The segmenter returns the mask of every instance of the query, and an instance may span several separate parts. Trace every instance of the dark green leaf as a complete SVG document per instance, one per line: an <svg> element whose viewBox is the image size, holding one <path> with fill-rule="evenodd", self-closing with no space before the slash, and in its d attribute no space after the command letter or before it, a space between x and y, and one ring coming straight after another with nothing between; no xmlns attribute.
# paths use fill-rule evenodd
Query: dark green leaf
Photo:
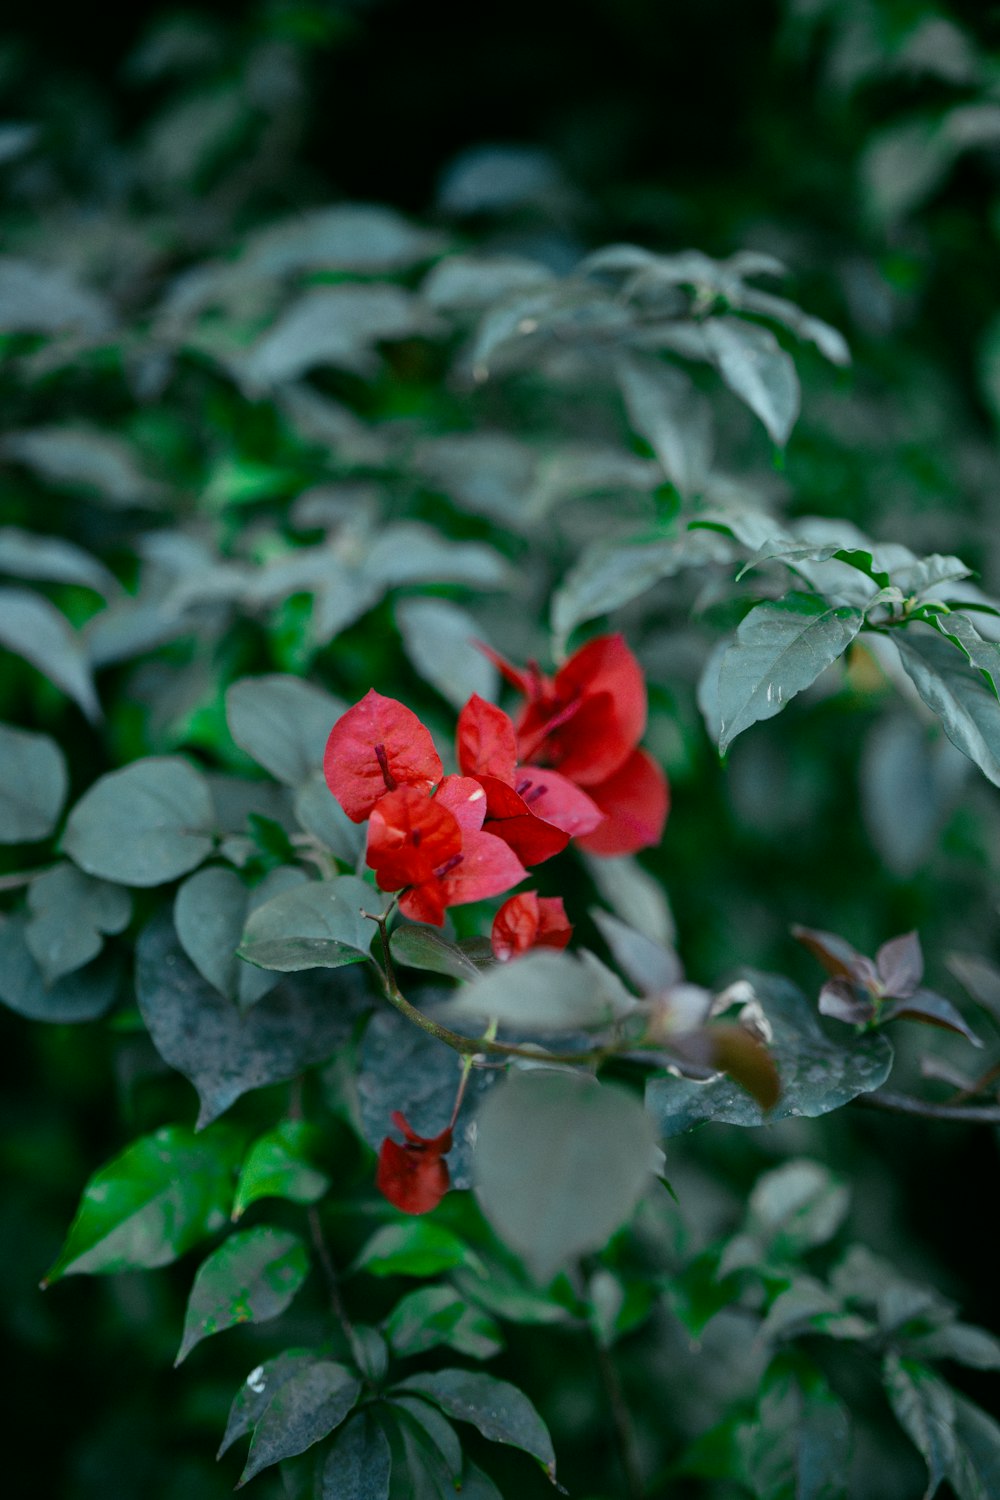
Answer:
<svg viewBox="0 0 1000 1500"><path fill-rule="evenodd" d="M174 757L150 757L97 779L71 811L62 840L64 850L87 873L124 884L147 887L173 880L201 863L212 850L215 817L209 790L202 776L185 761Z"/></svg>
<svg viewBox="0 0 1000 1500"><path fill-rule="evenodd" d="M457 944L451 943L433 928L416 925L404 925L393 931L390 944L393 959L404 966L445 975L459 980L474 981L480 977L480 969Z"/></svg>
<svg viewBox="0 0 1000 1500"><path fill-rule="evenodd" d="M513 1385L481 1373L446 1369L435 1373L413 1376L396 1389L414 1392L433 1402L449 1416L473 1424L488 1440L515 1446L536 1458L551 1479L555 1479L555 1456L547 1428L528 1398Z"/></svg>
<svg viewBox="0 0 1000 1500"><path fill-rule="evenodd" d="M208 1336L244 1322L262 1323L278 1316L287 1308L311 1269L307 1252L298 1236L287 1231L261 1226L234 1233L198 1267L188 1302L182 1340L175 1364L180 1364L195 1345Z"/></svg>
<svg viewBox="0 0 1000 1500"><path fill-rule="evenodd" d="M167 1126L133 1143L92 1177L83 1192L80 1206L61 1251L44 1281L46 1286L65 1274L114 1272L167 1265L226 1223L239 1149L238 1137L224 1125L197 1137L185 1126Z"/></svg>
<svg viewBox="0 0 1000 1500"><path fill-rule="evenodd" d="M810 1117L826 1113L883 1084L892 1066L893 1051L886 1037L877 1034L831 1042L807 1000L793 986L775 976L752 975L752 983L772 1036L768 1044L778 1069L782 1090L780 1099L768 1114L738 1085L722 1075L704 1082L670 1076L651 1079L646 1086L646 1104L664 1135L674 1135L706 1121L752 1126L798 1115Z"/></svg>
<svg viewBox="0 0 1000 1500"><path fill-rule="evenodd" d="M948 1477L960 1500L991 1500L1000 1493L1000 1428L994 1418L956 1392L951 1392L955 1415L955 1436L959 1453Z"/></svg>
<svg viewBox="0 0 1000 1500"><path fill-rule="evenodd" d="M955 1468L959 1452L955 1429L956 1413L952 1394L948 1387L919 1362L889 1352L883 1364L883 1380L890 1404L901 1426L921 1453L927 1465L928 1480L923 1500L929 1500Z"/></svg>
<svg viewBox="0 0 1000 1500"><path fill-rule="evenodd" d="M361 1392L361 1385L346 1367L331 1361L319 1361L292 1373L281 1383L256 1424L247 1462L237 1487L241 1487L264 1468L303 1452L338 1427L355 1405Z"/></svg>
<svg viewBox="0 0 1000 1500"><path fill-rule="evenodd" d="M200 1097L199 1128L217 1117L245 1092L296 1076L300 1071L324 1059L349 1036L359 1012L358 987L346 977L333 986L301 979L285 981L246 1013L225 999L197 973L182 951L166 914L155 919L140 936L137 952L136 993L142 1016L160 1056L192 1081Z"/></svg>
<svg viewBox="0 0 1000 1500"><path fill-rule="evenodd" d="M474 1253L456 1234L443 1226L423 1218L413 1218L384 1226L375 1232L362 1248L354 1263L354 1270L365 1270L369 1275L382 1276L402 1275L428 1277L477 1260Z"/></svg>
<svg viewBox="0 0 1000 1500"><path fill-rule="evenodd" d="M388 1369L389 1357L389 1350L385 1340L375 1327L359 1323L353 1323L349 1331L349 1340L352 1356L359 1370L365 1378L377 1386L382 1382Z"/></svg>
<svg viewBox="0 0 1000 1500"><path fill-rule="evenodd" d="M345 711L346 705L314 685L292 676L275 674L257 677L244 678L231 685L226 694L226 713L230 732L236 744L279 780L292 787L300 787L312 773L322 767L325 745L333 724Z"/></svg>
<svg viewBox="0 0 1000 1500"><path fill-rule="evenodd" d="M279 1388L293 1375L317 1363L320 1355L311 1350L289 1350L255 1367L248 1376L233 1401L223 1439L217 1454L218 1459L240 1438L256 1425Z"/></svg>
<svg viewBox="0 0 1000 1500"><path fill-rule="evenodd" d="M435 1450L440 1457L447 1471L452 1485L457 1489L462 1467L462 1456L461 1443L455 1430L437 1408L416 1397L397 1394L391 1398L391 1405L395 1413L402 1414L411 1421L421 1442Z"/></svg>
<svg viewBox="0 0 1000 1500"><path fill-rule="evenodd" d="M320 1474L317 1500L388 1500L390 1491L391 1451L387 1437L370 1412L363 1410L350 1419L334 1439Z"/></svg>
<svg viewBox="0 0 1000 1500"><path fill-rule="evenodd" d="M994 785L1000 785L1000 704L980 673L950 644L941 637L911 629L902 640L896 632L894 640L904 668L924 702L939 718L948 738L973 761Z"/></svg>
<svg viewBox="0 0 1000 1500"><path fill-rule="evenodd" d="M42 596L24 589L2 588L0 592L0 645L27 660L54 684L75 701L88 719L95 723L102 716L93 682L90 667L80 636L72 628L64 615Z"/></svg>
<svg viewBox="0 0 1000 1500"><path fill-rule="evenodd" d="M25 931L26 940L47 985L78 969L100 953L105 934L119 934L131 919L132 901L128 890L84 875L67 861L47 870L33 880L28 891L28 908L32 916Z"/></svg>
<svg viewBox="0 0 1000 1500"><path fill-rule="evenodd" d="M508 1077L491 1095L480 1110L475 1160L476 1189L484 1211L503 1240L522 1256L540 1282L545 1282L576 1256L600 1246L626 1221L651 1178L654 1164L654 1127L635 1098L616 1085L600 1085L587 1076L535 1069Z"/></svg>
<svg viewBox="0 0 1000 1500"><path fill-rule="evenodd" d="M451 1288L446 1286L429 1286L417 1290L400 1300L383 1325L394 1352L401 1357L410 1357L441 1345L447 1345L473 1358L486 1359L503 1349L502 1333L494 1320L485 1313L473 1307Z"/></svg>
<svg viewBox="0 0 1000 1500"><path fill-rule="evenodd" d="M721 725L719 749L725 751L734 738L753 723L773 717L798 693L812 684L824 669L843 654L860 630L864 615L856 607L835 607L817 595L792 593L779 601L767 601L754 607L740 624L735 641L721 659L718 688Z"/></svg>
<svg viewBox="0 0 1000 1500"><path fill-rule="evenodd" d="M15 1012L34 1020L63 1024L90 1021L104 1014L112 1005L118 992L120 973L118 965L106 955L48 985L27 943L28 923L24 913L0 921L0 999Z"/></svg>
<svg viewBox="0 0 1000 1500"><path fill-rule="evenodd" d="M47 736L0 724L0 844L30 842L48 837L55 827L66 796L68 778L64 757L57 744Z"/></svg>
<svg viewBox="0 0 1000 1500"><path fill-rule="evenodd" d="M731 318L713 318L704 325L704 336L711 355L727 385L759 418L776 444L783 447L787 441L799 413L800 391L794 363L770 331L758 325Z"/></svg>
<svg viewBox="0 0 1000 1500"><path fill-rule="evenodd" d="M244 1007L253 1005L271 990L278 981L277 976L242 963L236 954L249 914L278 894L303 884L307 878L303 871L289 866L279 866L269 872L257 886L251 889L232 871L218 866L196 872L179 886L174 905L174 922L181 945L198 970L220 993Z"/></svg>
<svg viewBox="0 0 1000 1500"><path fill-rule="evenodd" d="M387 898L357 876L347 875L330 880L296 885L255 908L249 915L239 951L240 957L262 968L288 973L317 968L333 968L362 961L368 957L377 926L362 913L381 911Z"/></svg>
<svg viewBox="0 0 1000 1500"><path fill-rule="evenodd" d="M320 1134L316 1127L303 1120L288 1118L252 1143L242 1165L233 1203L232 1218L238 1219L253 1202L266 1197L278 1197L302 1204L315 1203L327 1190L331 1180L311 1163L318 1146Z"/></svg>

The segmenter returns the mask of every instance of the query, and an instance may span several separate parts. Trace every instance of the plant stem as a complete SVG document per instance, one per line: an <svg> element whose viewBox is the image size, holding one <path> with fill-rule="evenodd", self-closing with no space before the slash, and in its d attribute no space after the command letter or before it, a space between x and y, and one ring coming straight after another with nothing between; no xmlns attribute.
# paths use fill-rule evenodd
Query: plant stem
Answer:
<svg viewBox="0 0 1000 1500"><path fill-rule="evenodd" d="M878 1091L858 1096L854 1102L865 1107L931 1119L994 1125L1000 1124L1000 1103L992 1105L969 1105L937 1103L885 1090Z"/></svg>
<svg viewBox="0 0 1000 1500"><path fill-rule="evenodd" d="M318 1208L314 1203L307 1208L307 1217L312 1244L326 1280L331 1310L339 1323L350 1345L353 1338L353 1329L341 1296L339 1278L324 1235Z"/></svg>
<svg viewBox="0 0 1000 1500"><path fill-rule="evenodd" d="M595 1339L595 1348L599 1371L614 1429L617 1449L626 1484L626 1490L629 1500L643 1500L643 1483L634 1427L622 1387L618 1371L610 1352L599 1339Z"/></svg>

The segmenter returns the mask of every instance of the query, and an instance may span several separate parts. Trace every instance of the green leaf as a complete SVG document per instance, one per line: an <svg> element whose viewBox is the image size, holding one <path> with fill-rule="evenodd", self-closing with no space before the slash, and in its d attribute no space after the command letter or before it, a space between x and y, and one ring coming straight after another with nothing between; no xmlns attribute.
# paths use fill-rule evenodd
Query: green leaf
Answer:
<svg viewBox="0 0 1000 1500"><path fill-rule="evenodd" d="M402 1391L411 1391L431 1401L451 1417L472 1424L488 1440L517 1447L534 1457L542 1466L550 1479L555 1480L555 1455L547 1427L527 1397L513 1385L481 1373L455 1369L413 1376L395 1389Z"/></svg>
<svg viewBox="0 0 1000 1500"><path fill-rule="evenodd" d="M361 913L381 910L387 898L356 876L344 875L332 880L302 884L275 896L249 914L238 956L263 968L287 973L316 968L332 968L367 960L377 926Z"/></svg>
<svg viewBox="0 0 1000 1500"><path fill-rule="evenodd" d="M958 1447L958 1454L948 1478L960 1500L991 1500L1000 1493L1000 1425L983 1410L956 1392L951 1392L955 1415L955 1436Z"/></svg>
<svg viewBox="0 0 1000 1500"><path fill-rule="evenodd" d="M796 1259L803 1253L827 1242L834 1236L847 1215L850 1205L850 1190L821 1164L806 1160L792 1160L761 1177L752 1191L749 1203L748 1228L776 1258Z"/></svg>
<svg viewBox="0 0 1000 1500"><path fill-rule="evenodd" d="M954 1470L958 1460L958 1446L955 1430L956 1414L953 1396L949 1388L921 1363L890 1352L883 1362L883 1381L890 1404L900 1424L922 1455L927 1465L928 1481L923 1500L929 1500Z"/></svg>
<svg viewBox="0 0 1000 1500"><path fill-rule="evenodd" d="M318 1500L389 1500L392 1462L390 1445L384 1432L369 1411L363 1409L348 1421L334 1439L320 1473L318 1488Z"/></svg>
<svg viewBox="0 0 1000 1500"><path fill-rule="evenodd" d="M64 615L42 596L25 589L0 588L0 646L24 658L62 691L72 698L91 722L97 722L102 716L85 650L80 637L72 628Z"/></svg>
<svg viewBox="0 0 1000 1500"><path fill-rule="evenodd" d="M377 373L380 363L373 350L377 342L406 339L424 333L432 325L430 316L411 292L389 284L361 285L349 284L314 287L303 292L238 362L238 376L250 395L296 380L315 366L332 366L365 376Z"/></svg>
<svg viewBox="0 0 1000 1500"><path fill-rule="evenodd" d="M392 208L379 204L347 204L308 210L274 222L246 237L240 264L250 276L287 277L295 272L340 270L373 274L390 274L407 270L440 254L446 243L440 234L409 222Z"/></svg>
<svg viewBox="0 0 1000 1500"><path fill-rule="evenodd" d="M776 716L790 699L814 682L821 672L841 655L857 635L863 621L862 611L852 606L833 607L820 596L792 592L780 601L767 601L754 607L740 624L736 638L722 658L719 673L720 751L725 751L736 736L752 724Z"/></svg>
<svg viewBox="0 0 1000 1500"><path fill-rule="evenodd" d="M441 694L455 709L460 710L473 694L493 701L497 688L497 670L474 643L482 631L467 611L443 599L410 597L396 602L395 615L407 656L417 673Z"/></svg>
<svg viewBox="0 0 1000 1500"><path fill-rule="evenodd" d="M65 760L59 746L47 736L0 724L0 844L31 842L46 838L54 830L66 796L68 777Z"/></svg>
<svg viewBox="0 0 1000 1500"><path fill-rule="evenodd" d="M460 946L450 942L433 928L416 925L406 925L398 928L391 934L390 945L393 959L403 965L420 970L438 973L460 980L475 982L480 976L480 969Z"/></svg>
<svg viewBox="0 0 1000 1500"><path fill-rule="evenodd" d="M356 1365L365 1379L376 1385L380 1385L384 1379L389 1364L389 1349L381 1333L375 1328L367 1324L355 1323L350 1327L349 1340L352 1356Z"/></svg>
<svg viewBox="0 0 1000 1500"><path fill-rule="evenodd" d="M979 670L994 696L1000 698L1000 644L985 640L968 617L958 611L945 616L935 615L933 622L935 628L961 651L970 665Z"/></svg>
<svg viewBox="0 0 1000 1500"><path fill-rule="evenodd" d="M778 1373L769 1372L759 1404L757 1420L742 1427L739 1444L747 1481L759 1500L785 1500L792 1495L797 1500L848 1500L850 1433L846 1409L815 1376L809 1389L790 1372L779 1367Z"/></svg>
<svg viewBox="0 0 1000 1500"><path fill-rule="evenodd" d="M320 1357L316 1352L307 1350L289 1350L256 1366L249 1374L237 1393L230 1410L226 1429L216 1458L221 1458L232 1445L254 1427L281 1386L293 1375L317 1363Z"/></svg>
<svg viewBox="0 0 1000 1500"><path fill-rule="evenodd" d="M368 1274L382 1277L399 1275L429 1277L456 1267L476 1262L476 1257L463 1240L443 1226L423 1218L415 1218L384 1226L375 1232L362 1248L353 1265L354 1271L365 1270Z"/></svg>
<svg viewBox="0 0 1000 1500"><path fill-rule="evenodd" d="M539 1069L510 1076L492 1092L480 1110L475 1161L476 1189L484 1212L503 1240L522 1256L539 1282L545 1282L576 1256L602 1245L628 1218L651 1179L654 1163L654 1131L652 1121L632 1095L616 1085L601 1085L586 1076Z"/></svg>
<svg viewBox="0 0 1000 1500"><path fill-rule="evenodd" d="M198 1267L188 1303L182 1339L174 1365L180 1364L195 1345L206 1337L244 1322L262 1323L277 1317L288 1307L310 1271L309 1255L298 1236L287 1231L262 1226L234 1233Z"/></svg>
<svg viewBox="0 0 1000 1500"><path fill-rule="evenodd" d="M649 443L668 478L683 496L702 491L710 469L713 443L710 407L683 372L658 361L626 357L619 361L617 375L633 429Z"/></svg>
<svg viewBox="0 0 1000 1500"><path fill-rule="evenodd" d="M75 584L91 589L106 598L120 591L116 579L98 559L74 544L59 537L45 536L11 526L0 528L0 572L23 578Z"/></svg>
<svg viewBox="0 0 1000 1500"><path fill-rule="evenodd" d="M62 843L65 852L88 874L128 885L147 887L173 880L201 863L212 852L215 818L210 793L202 776L181 758L151 757L104 775L91 786L70 813Z"/></svg>
<svg viewBox="0 0 1000 1500"><path fill-rule="evenodd" d="M247 1462L237 1487L241 1487L264 1468L305 1451L340 1425L355 1405L361 1393L360 1383L345 1366L325 1359L293 1372L281 1383L256 1423Z"/></svg>
<svg viewBox="0 0 1000 1500"><path fill-rule="evenodd" d="M89 334L103 332L115 322L112 305L96 293L81 285L61 266L37 263L26 258L5 255L0 258L0 332L53 333L68 329Z"/></svg>
<svg viewBox="0 0 1000 1500"><path fill-rule="evenodd" d="M266 1197L279 1197L301 1204L310 1204L322 1197L330 1185L330 1179L313 1165L311 1160L319 1141L319 1131L305 1120L287 1119L252 1143L243 1162L233 1203L232 1218L237 1220L253 1202Z"/></svg>
<svg viewBox="0 0 1000 1500"><path fill-rule="evenodd" d="M672 1136L707 1121L752 1126L796 1116L814 1117L829 1112L884 1083L892 1067L893 1047L881 1033L831 1041L811 1006L796 988L778 977L752 973L750 980L772 1038L767 1042L779 1072L782 1096L768 1113L740 1086L722 1074L706 1081L670 1076L651 1078L646 1087L645 1102L664 1136Z"/></svg>
<svg viewBox="0 0 1000 1500"><path fill-rule="evenodd" d="M448 1010L452 1016L495 1018L503 1025L532 1032L573 1031L583 1027L599 1027L619 1019L635 1003L606 970L567 953L536 951L490 969L474 983L459 989Z"/></svg>
<svg viewBox="0 0 1000 1500"><path fill-rule="evenodd" d="M224 1125L197 1137L185 1126L166 1126L135 1142L90 1178L62 1249L42 1284L46 1286L65 1275L108 1273L165 1266L226 1224L239 1148L238 1136Z"/></svg>
<svg viewBox="0 0 1000 1500"><path fill-rule="evenodd" d="M237 952L249 914L277 895L305 883L307 878L304 872L291 866L279 866L269 872L259 884L251 889L231 870L219 866L200 870L183 882L174 901L174 923L182 947L203 976L224 996L244 1007L253 1005L271 990L278 981L277 976L240 962Z"/></svg>
<svg viewBox="0 0 1000 1500"><path fill-rule="evenodd" d="M982 1328L959 1322L951 1322L909 1341L908 1346L919 1359L946 1359L970 1368L985 1370L1000 1370L1000 1339Z"/></svg>
<svg viewBox="0 0 1000 1500"><path fill-rule="evenodd" d="M662 883L645 870L633 856L601 857L583 854L583 862L601 897L619 917L652 941L666 947L672 947L676 938L676 927Z"/></svg>
<svg viewBox="0 0 1000 1500"><path fill-rule="evenodd" d="M292 787L300 787L314 771L322 767L325 746L334 722L345 712L346 704L314 685L292 676L274 674L241 679L230 686L226 694L226 714L230 732L236 744L280 781Z"/></svg>
<svg viewBox="0 0 1000 1500"><path fill-rule="evenodd" d="M31 469L47 482L58 488L84 494L113 509L160 505L164 489L139 469L132 444L116 434L90 426L64 424L29 429L8 434L4 444L8 454Z"/></svg>
<svg viewBox="0 0 1000 1500"><path fill-rule="evenodd" d="M352 822L329 791L322 772L314 772L298 789L295 795L294 808L295 817L303 829L328 847L337 859L353 867L357 867L364 853L366 838L366 825Z"/></svg>
<svg viewBox="0 0 1000 1500"><path fill-rule="evenodd" d="M318 984L302 978L287 980L246 1012L224 998L200 976L181 950L168 917L162 913L141 933L137 947L136 994L141 1014L160 1057L190 1079L200 1096L199 1129L220 1115L245 1092L294 1077L304 1069L321 1061L348 1038L365 1003L356 985L345 977L332 994L330 983Z"/></svg>
<svg viewBox="0 0 1000 1500"><path fill-rule="evenodd" d="M402 1357L410 1357L445 1344L472 1358L488 1359L503 1349L503 1338L499 1326L488 1314L472 1306L449 1286L431 1286L421 1288L402 1298L382 1325L395 1355Z"/></svg>
<svg viewBox="0 0 1000 1500"><path fill-rule="evenodd" d="M786 444L799 414L800 390L794 363L771 332L759 325L728 317L709 319L703 327L706 345L723 379L736 396L747 405L762 422L774 442L780 447Z"/></svg>
<svg viewBox="0 0 1000 1500"><path fill-rule="evenodd" d="M67 1024L90 1021L104 1014L114 1003L119 988L120 968L106 955L48 985L27 943L28 922L23 912L6 919L0 919L0 999L13 1011L30 1019L60 1024Z"/></svg>
<svg viewBox="0 0 1000 1500"><path fill-rule="evenodd" d="M445 1466L451 1486L457 1489L462 1469L462 1452L460 1440L451 1424L436 1407L417 1397L397 1394L391 1398L390 1404L397 1417L402 1413L403 1419L400 1425L404 1428L408 1421L416 1431L417 1436L423 1445L435 1451Z"/></svg>
<svg viewBox="0 0 1000 1500"><path fill-rule="evenodd" d="M101 953L104 936L121 933L131 919L132 899L127 890L83 874L66 861L42 873L31 882L28 893L28 906L31 916L25 931L26 941L47 985L80 968Z"/></svg>
<svg viewBox="0 0 1000 1500"><path fill-rule="evenodd" d="M978 670L967 663L949 643L937 636L910 629L902 640L898 631L893 638L903 666L925 704L938 716L948 738L973 761L994 785L1000 785L1000 704Z"/></svg>

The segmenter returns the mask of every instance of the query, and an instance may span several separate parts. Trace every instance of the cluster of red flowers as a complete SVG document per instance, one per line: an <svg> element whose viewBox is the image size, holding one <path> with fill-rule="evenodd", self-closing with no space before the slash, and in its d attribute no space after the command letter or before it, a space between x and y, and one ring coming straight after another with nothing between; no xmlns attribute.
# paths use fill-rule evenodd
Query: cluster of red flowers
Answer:
<svg viewBox="0 0 1000 1500"><path fill-rule="evenodd" d="M529 867L560 853L572 838L590 852L607 856L630 853L659 841L668 809L667 785L661 769L637 746L646 726L647 700L641 669L620 635L596 638L578 651L549 679L532 663L523 671L487 651L524 700L516 719L474 694L461 711L457 731L458 775L446 775L428 730L409 708L372 690L335 723L327 744L323 768L330 790L353 822L368 820L367 860L382 891L399 892L399 910L410 919L441 926L447 907L498 896L523 880ZM448 1185L447 1165L440 1159L451 1145L450 1129L431 1141L415 1135L401 1115L393 1117L406 1142L384 1141L377 1184L389 1199L408 1212L423 1212L436 1203ZM491 940L495 957L506 961L536 946L565 947L572 933L561 900L526 891L505 901L495 917Z"/></svg>

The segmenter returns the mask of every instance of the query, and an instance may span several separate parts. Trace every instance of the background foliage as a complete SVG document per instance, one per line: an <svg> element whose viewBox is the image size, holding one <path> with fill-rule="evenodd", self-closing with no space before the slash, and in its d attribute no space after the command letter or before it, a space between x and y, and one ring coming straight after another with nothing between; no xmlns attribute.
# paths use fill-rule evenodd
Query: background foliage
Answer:
<svg viewBox="0 0 1000 1500"><path fill-rule="evenodd" d="M598 947L587 913L597 899L679 949L690 978L717 989L743 965L791 976L813 1000L820 970L788 933L793 922L845 935L862 952L919 927L930 986L955 1002L991 1049L982 1062L962 1037L894 1026L895 1088L938 1102L984 1071L996 1052L997 739L989 718L971 761L957 751L880 646L852 650L775 718L762 713L720 764L710 662L756 601L804 589L843 599L845 564L803 554L846 545L920 595L905 555L959 557L977 572L930 595L984 602L1000 578L995 526L1000 329L996 274L1000 45L992 12L885 0L743 6L721 0L695 7L613 4L444 16L402 4L204 8L114 31L102 17L15 18L3 48L0 519L0 720L61 745L2 734L4 820L2 966L5 1333L16 1362L12 1493L205 1498L228 1492L241 1465L210 1458L246 1371L285 1348L315 1345L326 1302L315 1274L280 1321L195 1345L173 1374L195 1262L35 1289L58 1255L86 1180L137 1140L162 1129L204 1194L192 1208L192 1239L225 1223L231 1164L275 1127L287 1110L287 1077L347 1037L354 969L338 970L349 1002L307 1053L275 1066L272 1037L242 1036L244 1077L204 1076L149 1000L176 954L154 888L184 879L174 916L195 969L177 1006L257 1001L248 1018L279 1012L284 1044L316 999L305 978L267 1001L265 971L218 965L219 937L196 931L207 878L237 940L247 917L230 870L292 890L312 838L347 866L359 850L315 774L332 717L373 683L410 703L447 745L456 706L497 683L467 638L547 662L577 627L624 629L651 682L649 746L669 771L674 803L664 842L635 868L564 861L540 877ZM289 1150L299 1176L261 1210L244 1165L239 1205L298 1286L301 1209L332 1183L324 1219L355 1321L382 1326L422 1372L478 1360L528 1393L551 1427L563 1482L577 1496L623 1493L606 1359L611 1345L651 1495L785 1495L803 1458L774 1438L797 1423L840 1453L851 1423L850 1495L916 1495L925 1469L961 1494L995 1494L996 1454L974 1406L996 1412L996 1344L1000 1307L985 1214L996 1172L993 1129L854 1108L751 1130L720 1122L667 1142L670 1183L579 1277L539 1293L499 1248L465 1194L444 1200L430 1242L373 1241L400 1221L371 1191L373 1160L404 1046L415 1078L435 1080L422 1039L382 1013L366 1034L369 1115L336 1067L308 1077L305 1111L320 1135ZM166 848L140 836L142 801L97 778L147 758L180 811ZM468 1450L503 1491L550 1492L530 1459L472 1436ZM712 261L596 263L582 282L573 269L598 247L625 242L670 257L695 247ZM740 565L780 532L799 554L734 581ZM491 1256L497 1305L476 1305L468 1265ZM991 617L974 613L973 666L993 672ZM926 650L963 655L945 636L906 626ZM298 1482L273 1470L254 1481L262 1495ZM137 991L122 968L141 932ZM229 861L190 874L214 847ZM863 605L878 588L853 569ZM483 928L458 910L457 937Z"/></svg>

